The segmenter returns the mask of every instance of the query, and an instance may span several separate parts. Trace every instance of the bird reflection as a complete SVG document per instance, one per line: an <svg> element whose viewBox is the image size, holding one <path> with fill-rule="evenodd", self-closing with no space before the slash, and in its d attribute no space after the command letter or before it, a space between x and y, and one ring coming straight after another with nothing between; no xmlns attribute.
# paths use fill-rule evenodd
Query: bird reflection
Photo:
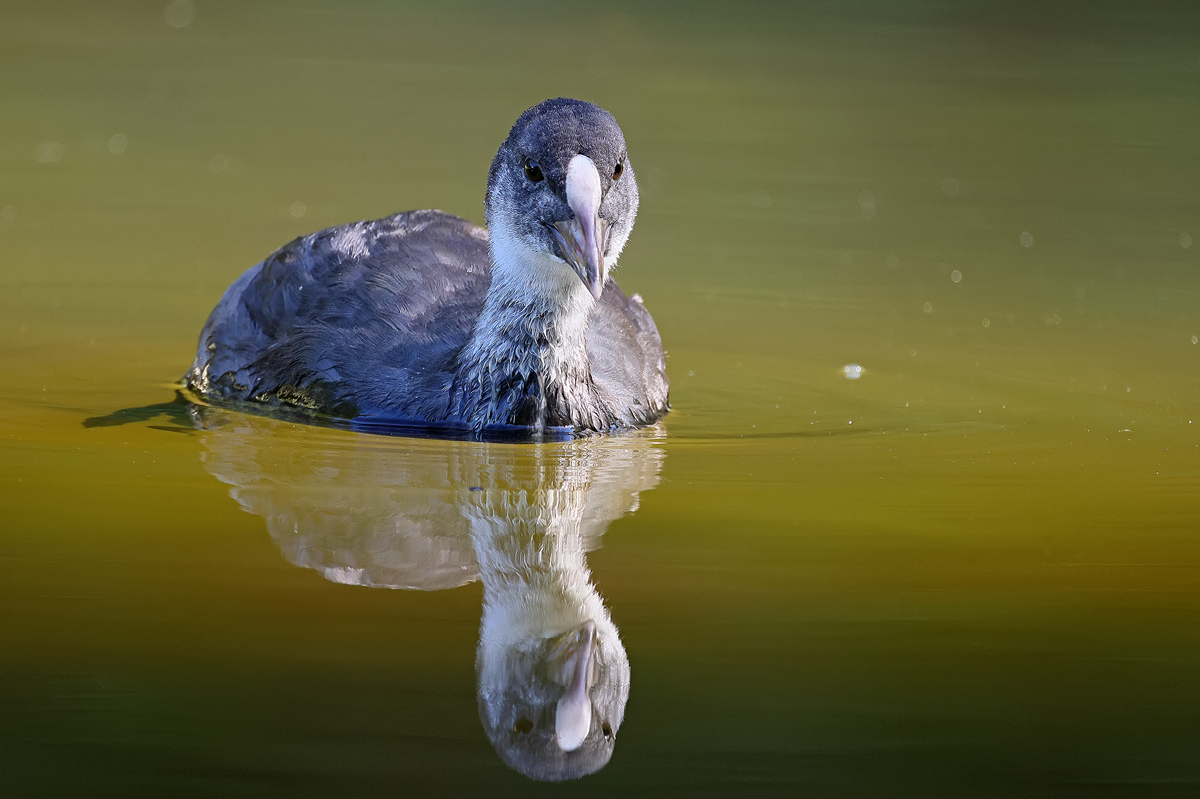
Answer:
<svg viewBox="0 0 1200 799"><path fill-rule="evenodd" d="M629 692L629 662L617 630L592 581L585 557L613 519L637 509L639 493L655 486L665 452L653 444L659 433L652 429L619 436L583 438L554 444L525 445L333 435L312 427L300 435L295 426L193 404L188 412L203 435L205 468L225 484L244 510L262 517L285 558L295 565L316 569L331 581L353 585L437 591L483 580L483 608L476 666L480 718L490 740L505 764L536 780L564 780L591 774L609 762Z"/></svg>

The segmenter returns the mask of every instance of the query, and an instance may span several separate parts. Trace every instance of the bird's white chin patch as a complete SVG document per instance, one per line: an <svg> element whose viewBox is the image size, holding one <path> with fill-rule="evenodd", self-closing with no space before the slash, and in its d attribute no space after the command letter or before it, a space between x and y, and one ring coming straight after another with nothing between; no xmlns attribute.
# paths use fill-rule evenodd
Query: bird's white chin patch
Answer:
<svg viewBox="0 0 1200 799"><path fill-rule="evenodd" d="M556 255L531 247L516 232L508 220L501 217L493 220L490 232L494 282L498 282L500 290L534 307L549 305L563 310L568 317L581 312L586 316L587 308L592 304L588 288L572 266Z"/></svg>

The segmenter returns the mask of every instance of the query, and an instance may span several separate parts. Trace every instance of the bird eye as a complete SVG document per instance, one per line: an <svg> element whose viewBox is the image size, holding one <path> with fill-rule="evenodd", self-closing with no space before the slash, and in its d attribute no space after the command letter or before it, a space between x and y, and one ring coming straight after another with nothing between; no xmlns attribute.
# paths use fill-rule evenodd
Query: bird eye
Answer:
<svg viewBox="0 0 1200 799"><path fill-rule="evenodd" d="M539 182L543 180L543 174L538 164L527 158L524 164L524 171L527 179L533 182Z"/></svg>
<svg viewBox="0 0 1200 799"><path fill-rule="evenodd" d="M518 736L523 736L528 734L533 730L534 724L530 719L522 716L514 723L513 730Z"/></svg>
<svg viewBox="0 0 1200 799"><path fill-rule="evenodd" d="M612 177L614 181L619 179L623 172L623 162L619 161L616 165Z"/></svg>
<svg viewBox="0 0 1200 799"><path fill-rule="evenodd" d="M613 737L613 731L609 723L605 722L602 726L602 733L605 740L611 741Z"/></svg>

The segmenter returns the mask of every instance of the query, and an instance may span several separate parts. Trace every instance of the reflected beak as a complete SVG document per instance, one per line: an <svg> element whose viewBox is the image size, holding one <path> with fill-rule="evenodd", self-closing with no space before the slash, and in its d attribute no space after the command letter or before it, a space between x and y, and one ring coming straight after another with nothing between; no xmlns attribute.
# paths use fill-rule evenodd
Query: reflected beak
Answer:
<svg viewBox="0 0 1200 799"><path fill-rule="evenodd" d="M568 683L564 694L557 703L555 726L556 738L559 748L565 752L573 751L581 746L591 728L592 708L589 692L591 685L594 659L595 625L590 619L578 631L579 640L570 667Z"/></svg>
<svg viewBox="0 0 1200 799"><path fill-rule="evenodd" d="M574 219L556 223L552 228L563 257L573 268L588 288L594 299L599 300L607 277L604 256L609 232L608 224L599 217L600 204L602 199L600 177L593 161L586 156L576 154L568 164L565 187L567 202L574 215Z"/></svg>

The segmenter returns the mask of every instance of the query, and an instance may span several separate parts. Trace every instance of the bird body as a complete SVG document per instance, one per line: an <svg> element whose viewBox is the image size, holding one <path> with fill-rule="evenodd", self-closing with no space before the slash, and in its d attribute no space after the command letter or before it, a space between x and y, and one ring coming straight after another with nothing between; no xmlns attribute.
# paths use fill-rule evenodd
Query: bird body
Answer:
<svg viewBox="0 0 1200 799"><path fill-rule="evenodd" d="M195 360L185 379L192 391L212 400L307 411L365 423L394 423L480 432L514 427L538 431L564 429L572 433L644 426L658 420L668 408L664 353L653 319L638 298L629 299L609 276L632 227L638 194L619 128L606 111L579 101L553 99L523 113L492 163L485 206L490 232L439 210L416 211L332 228L295 240L243 274L225 293L203 328Z"/></svg>

